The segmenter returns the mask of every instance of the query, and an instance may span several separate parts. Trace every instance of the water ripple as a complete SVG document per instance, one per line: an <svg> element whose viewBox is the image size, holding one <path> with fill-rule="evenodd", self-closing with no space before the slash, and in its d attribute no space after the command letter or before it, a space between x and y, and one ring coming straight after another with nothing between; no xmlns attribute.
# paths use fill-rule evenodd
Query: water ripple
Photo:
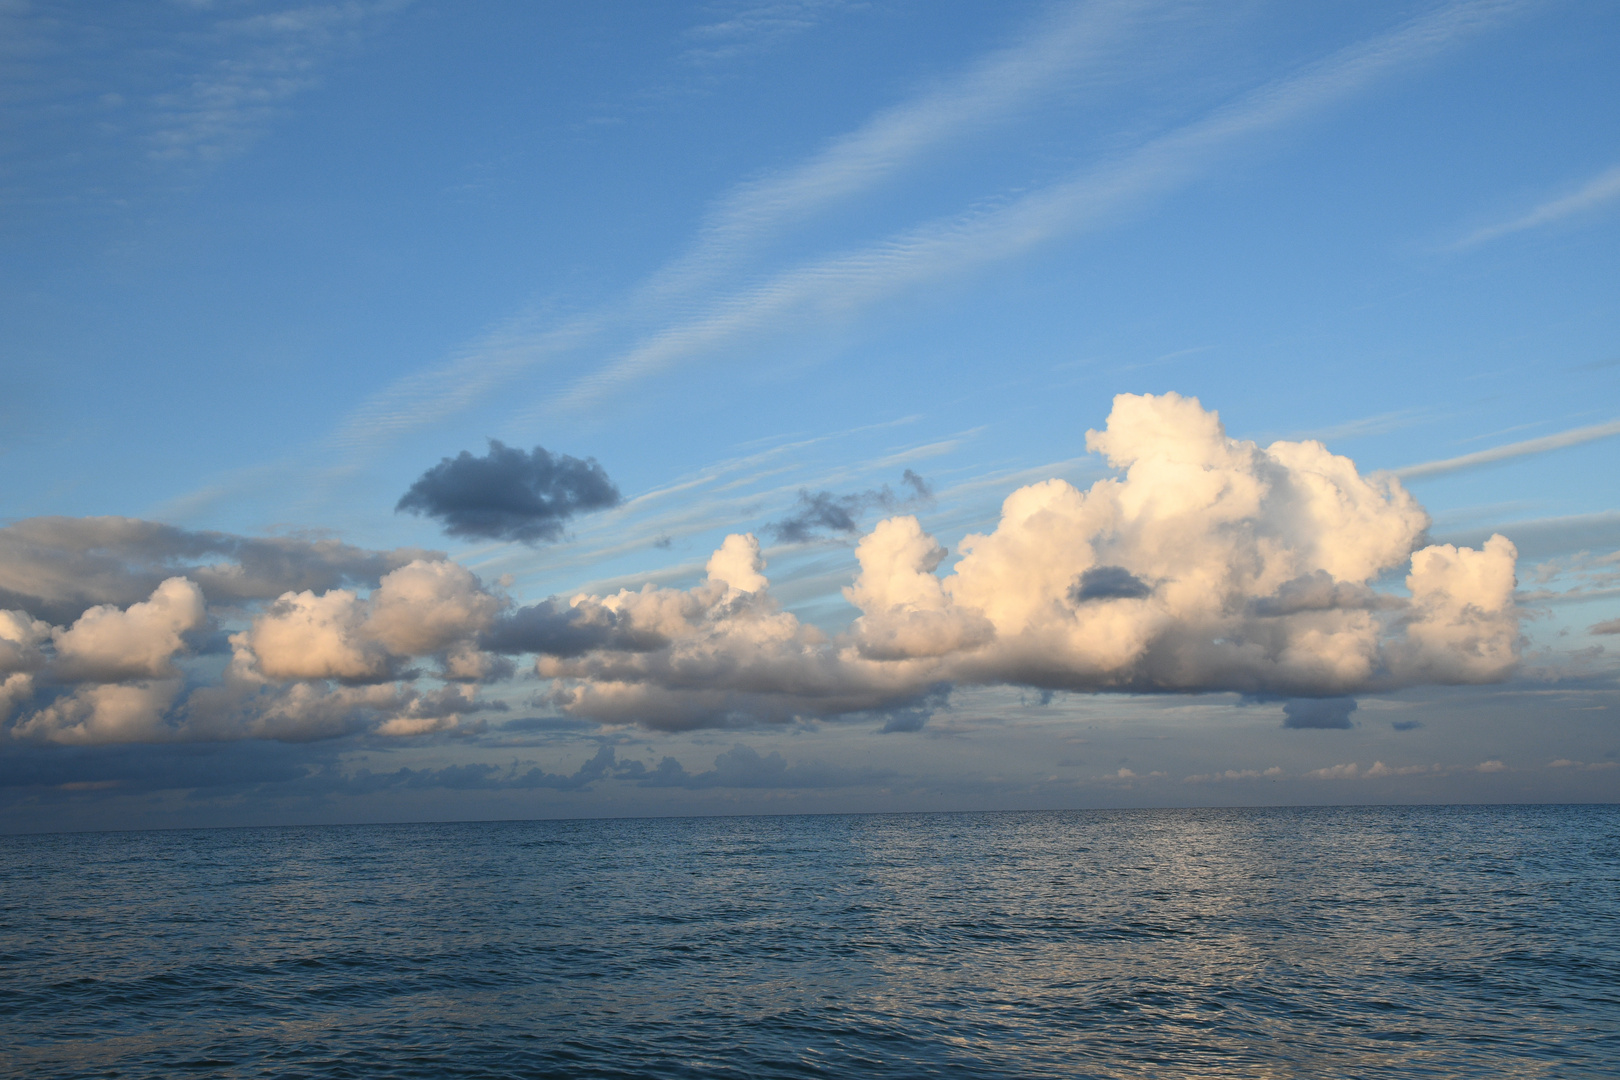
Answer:
<svg viewBox="0 0 1620 1080"><path fill-rule="evenodd" d="M1159 811L590 821L115 833L0 838L0 1075L26 1077L1011 1077L1616 1076L1620 1045L1620 810L1613 806Z"/></svg>

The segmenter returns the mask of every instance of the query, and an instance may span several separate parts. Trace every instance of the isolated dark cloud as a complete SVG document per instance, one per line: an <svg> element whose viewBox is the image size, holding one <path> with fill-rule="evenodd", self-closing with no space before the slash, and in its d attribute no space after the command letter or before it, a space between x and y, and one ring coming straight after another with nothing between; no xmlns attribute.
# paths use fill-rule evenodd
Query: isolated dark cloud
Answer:
<svg viewBox="0 0 1620 1080"><path fill-rule="evenodd" d="M934 714L947 706L952 688L949 683L940 683L910 701L898 703L878 713L883 719L880 733L911 733L921 731Z"/></svg>
<svg viewBox="0 0 1620 1080"><path fill-rule="evenodd" d="M1349 717L1358 707L1355 699L1348 697L1331 698L1298 698L1285 702L1283 708L1285 718L1282 727L1296 729L1350 729L1353 725Z"/></svg>
<svg viewBox="0 0 1620 1080"><path fill-rule="evenodd" d="M397 502L396 512L407 511L439 520L448 535L466 538L519 541L532 544L561 537L565 523L578 513L617 506L622 495L595 459L552 454L538 446L527 452L490 439L488 454L476 458L467 450L428 469Z"/></svg>
<svg viewBox="0 0 1620 1080"><path fill-rule="evenodd" d="M786 544L803 542L822 532L849 534L858 531L860 516L873 509L891 511L918 504L932 497L932 488L927 481L911 469L906 469L902 477L902 484L911 490L910 496L900 497L886 485L879 489L842 495L826 490L814 492L801 488L793 513L782 520L765 525L764 529Z"/></svg>
<svg viewBox="0 0 1620 1080"><path fill-rule="evenodd" d="M213 531L191 531L140 519L108 516L80 518L38 516L0 529L0 609L20 610L54 623L69 623L93 605L110 604L122 607L146 599L161 582L179 574L197 583L210 604L229 604L274 598L288 591L323 591L344 586L375 586L383 575L420 558L443 558L443 554L414 548L370 551L325 538L287 537L245 537Z"/></svg>
<svg viewBox="0 0 1620 1080"><path fill-rule="evenodd" d="M1084 571L1070 591L1070 598L1077 603L1103 600L1143 598L1151 594L1152 588L1123 567L1115 566L1098 566Z"/></svg>
<svg viewBox="0 0 1620 1080"><path fill-rule="evenodd" d="M647 629L634 627L630 620L611 609L595 604L573 606L556 598L549 599L517 609L499 619L480 640L481 647L491 652L509 655L537 653L560 657L576 657L599 647L639 651L661 648L669 643L667 639Z"/></svg>

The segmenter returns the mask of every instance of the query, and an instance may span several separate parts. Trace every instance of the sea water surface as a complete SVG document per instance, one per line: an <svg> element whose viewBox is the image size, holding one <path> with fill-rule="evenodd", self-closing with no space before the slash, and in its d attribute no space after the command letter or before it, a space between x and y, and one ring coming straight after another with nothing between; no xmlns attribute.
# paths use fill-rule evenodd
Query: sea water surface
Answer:
<svg viewBox="0 0 1620 1080"><path fill-rule="evenodd" d="M0 838L0 1070L7 1077L1364 1077L1620 1075L1620 807L1458 807L1195 810L563 821L65 834Z"/></svg>

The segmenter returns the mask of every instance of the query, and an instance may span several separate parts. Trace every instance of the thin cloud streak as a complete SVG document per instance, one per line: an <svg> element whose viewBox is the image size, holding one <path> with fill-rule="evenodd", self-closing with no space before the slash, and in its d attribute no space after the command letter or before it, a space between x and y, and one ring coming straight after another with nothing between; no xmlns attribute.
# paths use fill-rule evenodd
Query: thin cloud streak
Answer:
<svg viewBox="0 0 1620 1080"><path fill-rule="evenodd" d="M1518 218L1476 231L1453 245L1451 250L1461 250L1477 246L1505 236L1551 224L1572 216L1591 210L1620 197L1620 164L1606 170L1571 194L1544 203Z"/></svg>
<svg viewBox="0 0 1620 1080"><path fill-rule="evenodd" d="M1106 50L1128 34L1137 20L1164 4L1113 1L1072 6L1037 24L1020 42L979 59L960 80L878 113L858 129L839 138L799 167L739 186L719 202L703 226L692 250L655 275L645 290L649 298L666 299L712 280L719 272L784 227L802 224L808 216L876 186L931 150L972 133L1028 105L1107 57Z"/></svg>
<svg viewBox="0 0 1620 1080"><path fill-rule="evenodd" d="M701 287L775 233L839 201L850 199L891 177L926 153L1031 103L1088 64L1096 64L1127 27L1131 14L1161 5L1117 1L1080 6L1041 23L1017 45L992 53L972 66L960 80L882 112L799 167L736 188L716 206L691 249L637 289L628 307L645 312ZM537 332L528 318L513 319L445 364L399 380L358 407L322 445L323 459L332 449L362 457L390 441L465 411L534 367L582 348L627 317L622 306L610 313L582 314L553 329Z"/></svg>
<svg viewBox="0 0 1620 1080"><path fill-rule="evenodd" d="M1229 142L1279 126L1344 99L1384 72L1443 50L1467 35L1488 29L1528 5L1517 0L1453 4L1378 38L1344 49L1298 74L1260 88L1204 120L1174 131L1107 165L1019 199L999 209L933 222L859 251L803 265L757 287L721 300L707 315L661 332L552 401L546 413L579 409L626 384L688 358L717 350L739 337L816 309L822 316L837 316L916 284L1022 253L1065 233L1103 224L1105 216L1181 185Z"/></svg>
<svg viewBox="0 0 1620 1080"><path fill-rule="evenodd" d="M1556 434L1518 442L1451 458L1421 463L1390 470L1391 475L1406 480L1442 475L1488 465L1515 458L1542 453L1620 435L1620 418L1605 423L1570 430Z"/></svg>

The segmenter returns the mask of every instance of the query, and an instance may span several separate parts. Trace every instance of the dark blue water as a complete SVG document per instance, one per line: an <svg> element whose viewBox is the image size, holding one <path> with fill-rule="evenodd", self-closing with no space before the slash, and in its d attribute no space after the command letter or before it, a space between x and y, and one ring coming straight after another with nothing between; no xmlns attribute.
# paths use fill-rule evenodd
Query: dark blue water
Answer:
<svg viewBox="0 0 1620 1080"><path fill-rule="evenodd" d="M0 1074L23 1077L517 1077L1620 1076L1620 807L1515 807L1157 811L589 821L77 834L0 838Z"/></svg>

